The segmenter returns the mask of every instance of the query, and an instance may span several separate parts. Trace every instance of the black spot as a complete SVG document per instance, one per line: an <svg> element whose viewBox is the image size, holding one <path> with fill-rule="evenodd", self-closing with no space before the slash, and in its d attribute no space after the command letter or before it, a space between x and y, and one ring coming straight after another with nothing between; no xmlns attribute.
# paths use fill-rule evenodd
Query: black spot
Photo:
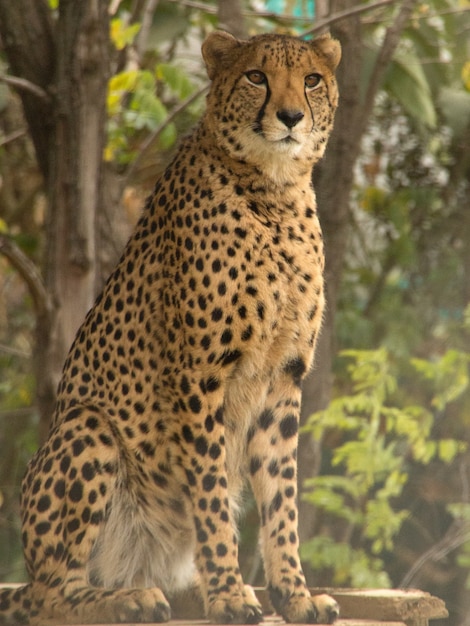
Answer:
<svg viewBox="0 0 470 626"><path fill-rule="evenodd" d="M86 425L90 430L94 430L96 429L98 425L98 421L97 418L93 417L89 417L86 421Z"/></svg>
<svg viewBox="0 0 470 626"><path fill-rule="evenodd" d="M183 439L188 443L192 443L194 440L194 436L191 428L189 425L185 424L182 429L182 431Z"/></svg>
<svg viewBox="0 0 470 626"><path fill-rule="evenodd" d="M257 456L250 458L250 466L249 471L252 476L261 468L262 464L261 458Z"/></svg>
<svg viewBox="0 0 470 626"><path fill-rule="evenodd" d="M232 333L230 329L226 329L223 333L221 337L221 343L222 345L226 345L230 343L231 342L233 337Z"/></svg>
<svg viewBox="0 0 470 626"><path fill-rule="evenodd" d="M253 328L250 324L248 327L243 330L241 337L242 341L247 341L252 337L253 333Z"/></svg>
<svg viewBox="0 0 470 626"><path fill-rule="evenodd" d="M81 415L83 409L79 408L74 408L70 410L69 410L66 415L64 419L65 422L71 421L77 418Z"/></svg>
<svg viewBox="0 0 470 626"><path fill-rule="evenodd" d="M57 497L61 499L64 497L65 493L65 481L62 479L60 479L55 482L54 487L54 492Z"/></svg>
<svg viewBox="0 0 470 626"><path fill-rule="evenodd" d="M275 476L279 473L279 467L277 462L274 458L269 464L268 469L269 474L274 477Z"/></svg>
<svg viewBox="0 0 470 626"><path fill-rule="evenodd" d="M283 499L282 494L278 491L272 500L270 505L269 508L269 517L271 518L275 512L279 511L280 507L281 509Z"/></svg>
<svg viewBox="0 0 470 626"><path fill-rule="evenodd" d="M37 509L39 512L43 512L47 511L50 507L51 503L50 497L47 495L43 495L39 500L37 505Z"/></svg>
<svg viewBox="0 0 470 626"><path fill-rule="evenodd" d="M71 462L71 458L68 456L64 456L61 461L60 464L60 469L63 474L65 474L68 472Z"/></svg>
<svg viewBox="0 0 470 626"><path fill-rule="evenodd" d="M284 368L285 373L291 376L295 384L299 386L304 375L306 371L306 367L305 363L301 357L296 357L287 363Z"/></svg>
<svg viewBox="0 0 470 626"><path fill-rule="evenodd" d="M38 523L35 527L35 530L36 534L40 536L43 535L47 534L50 530L51 526L49 522L40 522L42 523Z"/></svg>
<svg viewBox="0 0 470 626"><path fill-rule="evenodd" d="M220 511L221 505L219 498L214 498L211 500L210 507L210 508L213 513L217 513Z"/></svg>
<svg viewBox="0 0 470 626"><path fill-rule="evenodd" d="M298 430L298 421L296 415L292 414L289 414L280 421L279 426L280 431L283 438L286 439L290 438L296 435Z"/></svg>
<svg viewBox="0 0 470 626"><path fill-rule="evenodd" d="M216 477L212 474L206 474L203 478L202 482L202 486L204 491L209 492L213 490L216 484Z"/></svg>
<svg viewBox="0 0 470 626"><path fill-rule="evenodd" d="M225 557L228 551L227 548L224 544L220 543L216 545L216 552L219 557Z"/></svg>
<svg viewBox="0 0 470 626"><path fill-rule="evenodd" d="M94 479L96 473L94 468L92 464L88 462L86 462L82 467L82 474L83 478L87 481L90 481Z"/></svg>
<svg viewBox="0 0 470 626"><path fill-rule="evenodd" d="M295 472L293 467L286 467L282 472L281 476L286 479L290 479L294 478Z"/></svg>
<svg viewBox="0 0 470 626"><path fill-rule="evenodd" d="M221 453L221 449L219 445L220 444L214 443L210 446L209 451L209 456L214 460L215 460L219 457Z"/></svg>
<svg viewBox="0 0 470 626"><path fill-rule="evenodd" d="M167 487L168 483L168 481L166 477L156 472L152 471L151 474L152 478L154 482L158 487L163 488Z"/></svg>
<svg viewBox="0 0 470 626"><path fill-rule="evenodd" d="M224 313L223 312L221 308L217 307L212 311L211 316L213 322L217 322L222 319Z"/></svg>
<svg viewBox="0 0 470 626"><path fill-rule="evenodd" d="M74 502L78 502L82 499L83 495L83 487L81 482L77 480L72 485L69 491L69 496L71 501Z"/></svg>
<svg viewBox="0 0 470 626"><path fill-rule="evenodd" d="M78 439L73 442L72 447L73 455L76 457L80 455L84 450L85 448L84 444L82 440Z"/></svg>
<svg viewBox="0 0 470 626"><path fill-rule="evenodd" d="M80 519L74 518L68 522L67 527L67 531L71 533L77 531L81 525L79 520Z"/></svg>
<svg viewBox="0 0 470 626"><path fill-rule="evenodd" d="M196 438L195 443L195 449L198 454L202 456L203 456L207 453L208 447L207 439L203 436L200 436Z"/></svg>
<svg viewBox="0 0 470 626"><path fill-rule="evenodd" d="M183 375L181 380L180 387L182 393L186 395L190 392L191 386L187 376Z"/></svg>
<svg viewBox="0 0 470 626"><path fill-rule="evenodd" d="M218 379L212 376L207 379L205 386L207 392L212 392L216 391L219 387L220 383Z"/></svg>
<svg viewBox="0 0 470 626"><path fill-rule="evenodd" d="M202 406L199 397L196 395L192 395L189 399L189 406L192 412L196 414L200 413Z"/></svg>
<svg viewBox="0 0 470 626"><path fill-rule="evenodd" d="M261 428L266 431L273 423L274 421L274 415L272 410L270 409L265 409L260 415L258 419L258 423L260 427Z"/></svg>
<svg viewBox="0 0 470 626"><path fill-rule="evenodd" d="M235 235L240 238L243 239L245 239L247 235L247 231L246 230L239 227L236 227L234 230Z"/></svg>
<svg viewBox="0 0 470 626"><path fill-rule="evenodd" d="M204 423L205 429L208 433L212 432L214 428L214 420L212 416L213 415L208 415L206 418Z"/></svg>
<svg viewBox="0 0 470 626"><path fill-rule="evenodd" d="M240 358L242 353L238 350L234 350L230 351L226 350L219 358L217 362L217 363L221 363L222 367L230 364L234 362Z"/></svg>

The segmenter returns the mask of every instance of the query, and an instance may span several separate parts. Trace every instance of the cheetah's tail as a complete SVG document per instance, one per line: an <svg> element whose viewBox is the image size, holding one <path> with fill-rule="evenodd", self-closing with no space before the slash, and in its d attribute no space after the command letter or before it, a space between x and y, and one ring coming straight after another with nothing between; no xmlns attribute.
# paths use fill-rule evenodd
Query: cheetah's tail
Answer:
<svg viewBox="0 0 470 626"><path fill-rule="evenodd" d="M31 584L20 587L0 589L0 625L11 625L20 626L29 624L29 608L31 605Z"/></svg>

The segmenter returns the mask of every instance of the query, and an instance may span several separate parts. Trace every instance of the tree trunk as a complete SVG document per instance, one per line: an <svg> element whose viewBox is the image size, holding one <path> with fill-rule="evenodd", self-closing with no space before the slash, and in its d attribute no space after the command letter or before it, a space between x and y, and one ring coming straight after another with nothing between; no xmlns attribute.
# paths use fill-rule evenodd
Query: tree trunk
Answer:
<svg viewBox="0 0 470 626"><path fill-rule="evenodd" d="M12 73L45 91L45 97L39 97L28 90L21 91L25 114L33 139L39 164L45 177L48 205L44 268L44 283L53 305L51 310L37 317L36 369L38 406L40 415L40 437L45 438L55 401L56 388L66 353L85 314L93 303L97 289L99 264L97 258L97 222L102 204L102 156L105 143L107 81L109 76L110 54L108 8L108 0L60 0L56 32L58 40L53 40L48 4L38 0L0 0L0 31Z"/></svg>
<svg viewBox="0 0 470 626"><path fill-rule="evenodd" d="M325 157L315 169L313 179L317 197L318 207L324 237L326 259L325 280L327 303L322 330L318 344L314 370L304 384L302 415L303 422L313 413L326 407L331 397L332 381L332 360L335 349L335 335L334 330L337 296L341 279L348 234L349 212L349 199L353 178L353 168L357 153L356 142L360 140L355 131L360 112L359 86L360 82L361 56L360 18L352 17L335 24L331 31L333 36L342 42L342 59L337 74L340 92L340 102ZM302 435L299 448L299 483L301 492L304 480L319 473L321 460L320 444L307 435ZM315 534L315 511L310 503L299 501L299 529L301 541L305 541ZM355 6L355 0L331 0L331 13L342 11ZM307 566L307 576L311 579L312 573Z"/></svg>
<svg viewBox="0 0 470 626"><path fill-rule="evenodd" d="M360 152L361 141L374 107L375 97L382 84L383 77L398 44L400 36L417 1L405 0L398 6L394 20L386 31L382 45L371 73L363 102L359 90L361 74L361 22L356 14L335 23L331 30L332 35L341 41L342 49L342 60L337 72L340 94L340 102L334 126L325 157L314 171L313 180L317 195L320 219L324 235L326 259L325 276L327 304L322 331L319 340L315 369L305 383L302 416L304 421L313 413L326 407L331 396L332 384L332 362L335 351L335 319L338 293L340 286L348 237L349 213L349 199L352 187L354 164ZM321 452L320 443L305 435L301 440L299 448L299 480L300 492L305 479L317 474L321 464ZM317 534L314 506L301 500L299 510L299 533L302 542ZM355 0L330 0L330 13L334 14L353 9L357 4ZM306 566L306 573L312 584L324 583L313 579L313 572Z"/></svg>
<svg viewBox="0 0 470 626"><path fill-rule="evenodd" d="M0 0L0 34L11 72L14 76L29 82L37 91L26 88L20 90L24 111L35 149L39 167L45 179L48 175L50 137L53 131L53 108L51 95L54 76L55 44L49 8L44 0ZM42 90L42 96L38 95Z"/></svg>
<svg viewBox="0 0 470 626"><path fill-rule="evenodd" d="M241 0L218 0L218 27L222 30L226 31L238 38L242 38L246 36L242 11Z"/></svg>

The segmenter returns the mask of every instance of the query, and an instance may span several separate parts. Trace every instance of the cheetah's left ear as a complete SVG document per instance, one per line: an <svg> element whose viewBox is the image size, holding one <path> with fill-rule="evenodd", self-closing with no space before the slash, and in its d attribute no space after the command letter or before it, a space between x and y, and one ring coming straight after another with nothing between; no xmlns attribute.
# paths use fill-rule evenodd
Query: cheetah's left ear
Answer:
<svg viewBox="0 0 470 626"><path fill-rule="evenodd" d="M241 45L241 42L227 32L221 31L215 31L208 36L202 45L202 55L206 65L208 75L211 80L215 77L216 73L218 67L224 67L228 65L228 57L230 52Z"/></svg>
<svg viewBox="0 0 470 626"><path fill-rule="evenodd" d="M330 34L325 34L313 40L312 43L313 48L324 57L331 71L335 71L341 59L341 47L340 42L332 38Z"/></svg>

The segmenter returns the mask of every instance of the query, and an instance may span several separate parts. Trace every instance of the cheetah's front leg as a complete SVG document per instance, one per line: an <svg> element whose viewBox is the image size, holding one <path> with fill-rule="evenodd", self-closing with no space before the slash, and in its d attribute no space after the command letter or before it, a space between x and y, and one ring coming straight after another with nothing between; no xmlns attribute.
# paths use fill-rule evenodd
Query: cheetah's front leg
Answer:
<svg viewBox="0 0 470 626"><path fill-rule="evenodd" d="M297 468L296 464L301 391L289 375L283 373L268 396L265 409L261 412L249 434L248 453L251 481L261 520L261 544L266 575L271 601L275 609L289 623L333 623L339 615L339 609L335 600L327 595L311 597L301 566L298 551L299 543L297 525Z"/></svg>
<svg viewBox="0 0 470 626"><path fill-rule="evenodd" d="M184 422L181 432L181 441L184 452L186 481L192 501L196 536L196 549L195 558L200 577L200 585L204 599L207 616L213 623L234 624L256 624L262 620L261 608L254 595L247 593L240 573L238 561L238 539L233 513L230 508L227 473L223 417L223 397L220 393L219 403L206 403L204 398L192 396L191 406L193 413ZM211 400L215 400L218 394L213 394Z"/></svg>

